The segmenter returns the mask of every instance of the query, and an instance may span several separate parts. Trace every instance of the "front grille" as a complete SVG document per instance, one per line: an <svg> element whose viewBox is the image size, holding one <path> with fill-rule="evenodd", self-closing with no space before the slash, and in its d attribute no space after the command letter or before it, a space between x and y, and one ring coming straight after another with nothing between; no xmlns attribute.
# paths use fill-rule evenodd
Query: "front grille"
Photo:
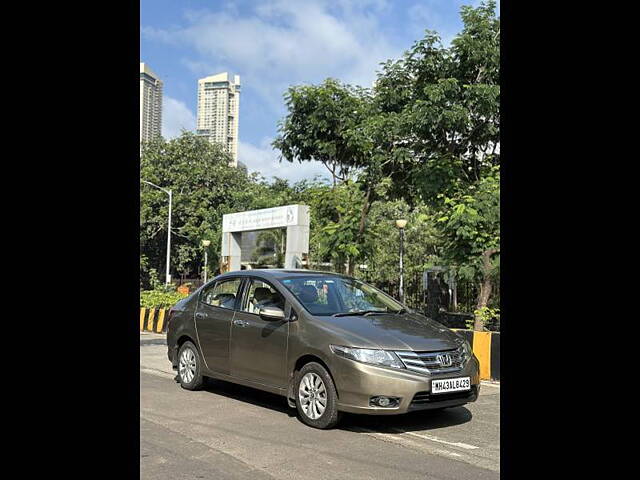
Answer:
<svg viewBox="0 0 640 480"><path fill-rule="evenodd" d="M432 352L396 351L396 353L408 369L418 373L430 375L435 374L454 373L461 370L466 360L463 348L461 348L451 350ZM438 359L438 355L449 355L452 361L451 365L445 367Z"/></svg>
<svg viewBox="0 0 640 480"><path fill-rule="evenodd" d="M433 394L430 392L420 392L416 393L410 405L410 408L417 407L439 402L451 400L466 399L473 397L476 393L476 386L472 386L471 390L467 391L447 393L437 394Z"/></svg>

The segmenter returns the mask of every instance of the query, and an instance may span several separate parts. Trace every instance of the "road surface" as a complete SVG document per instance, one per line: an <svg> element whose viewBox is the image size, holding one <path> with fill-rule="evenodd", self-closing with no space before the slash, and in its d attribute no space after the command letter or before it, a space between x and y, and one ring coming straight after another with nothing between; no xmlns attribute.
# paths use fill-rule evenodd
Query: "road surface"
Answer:
<svg viewBox="0 0 640 480"><path fill-rule="evenodd" d="M297 419L295 410L288 408L283 397L220 381L208 381L204 390L195 392L183 390L173 379L175 375L166 356L166 346L141 341L140 358L140 471L142 479L346 479L457 479L499 479L500 385L483 384L478 402L440 412L417 412L400 416L381 417L346 415L336 429L326 431L309 428Z"/></svg>

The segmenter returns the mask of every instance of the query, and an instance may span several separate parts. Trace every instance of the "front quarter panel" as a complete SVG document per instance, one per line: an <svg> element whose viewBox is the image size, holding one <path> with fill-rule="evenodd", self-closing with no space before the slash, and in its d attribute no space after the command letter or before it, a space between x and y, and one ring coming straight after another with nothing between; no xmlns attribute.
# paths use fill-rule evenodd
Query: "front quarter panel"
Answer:
<svg viewBox="0 0 640 480"><path fill-rule="evenodd" d="M330 345L336 345L357 344L372 348L379 348L379 346L356 335L351 335L344 331L336 331L335 327L324 323L306 312L302 312L297 321L290 323L289 339L287 361L287 370L292 381L297 361L306 356L313 356L319 358L329 369L332 376L339 366L336 362L340 359L330 349Z"/></svg>
<svg viewBox="0 0 640 480"><path fill-rule="evenodd" d="M325 322L304 312L297 321L291 323L288 353L288 370L290 374L290 395L293 395L293 383L296 364L299 359L307 355L312 355L322 360L328 368L336 386L339 400L339 409L343 411L380 415L390 415L408 412L414 394L431 390L431 376L420 375L410 371L368 365L339 357L330 350L330 345L357 345L364 348L382 348L377 344L341 328L336 328L335 323ZM479 389L479 371L477 359L473 355L462 371L454 374L438 376L437 378L444 378L460 376L470 376L473 387ZM369 398L375 395L385 395L398 397L402 399L398 408L388 409L369 407ZM475 401L477 396L461 402Z"/></svg>

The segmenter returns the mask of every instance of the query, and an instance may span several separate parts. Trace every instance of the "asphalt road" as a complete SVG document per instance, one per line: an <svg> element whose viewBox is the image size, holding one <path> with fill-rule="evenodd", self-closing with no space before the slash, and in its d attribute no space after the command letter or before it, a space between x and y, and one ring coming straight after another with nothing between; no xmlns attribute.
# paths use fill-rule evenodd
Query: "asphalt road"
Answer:
<svg viewBox="0 0 640 480"><path fill-rule="evenodd" d="M478 402L440 412L417 412L400 416L381 417L346 415L336 429L326 431L309 428L297 419L295 410L289 409L283 397L220 381L209 381L203 391L188 392L173 381L174 374L166 357L166 346L149 344L140 347L140 471L142 479L340 479L457 479L499 479L499 410L500 386L483 384Z"/></svg>

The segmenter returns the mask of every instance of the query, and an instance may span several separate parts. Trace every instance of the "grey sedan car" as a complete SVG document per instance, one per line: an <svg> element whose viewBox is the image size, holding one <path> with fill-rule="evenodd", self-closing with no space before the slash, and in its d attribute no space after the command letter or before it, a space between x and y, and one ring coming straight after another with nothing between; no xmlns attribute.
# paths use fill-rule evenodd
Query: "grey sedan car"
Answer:
<svg viewBox="0 0 640 480"><path fill-rule="evenodd" d="M400 414L416 410L448 408L475 401L480 393L479 364L468 343L453 331L409 309L393 298L372 286L344 275L304 270L270 270L231 271L215 278L175 305L170 312L167 331L168 355L182 387L188 390L200 389L206 376L256 388L284 396L292 408L296 408L303 422L315 428L330 428L336 425L342 412L379 415Z"/></svg>

